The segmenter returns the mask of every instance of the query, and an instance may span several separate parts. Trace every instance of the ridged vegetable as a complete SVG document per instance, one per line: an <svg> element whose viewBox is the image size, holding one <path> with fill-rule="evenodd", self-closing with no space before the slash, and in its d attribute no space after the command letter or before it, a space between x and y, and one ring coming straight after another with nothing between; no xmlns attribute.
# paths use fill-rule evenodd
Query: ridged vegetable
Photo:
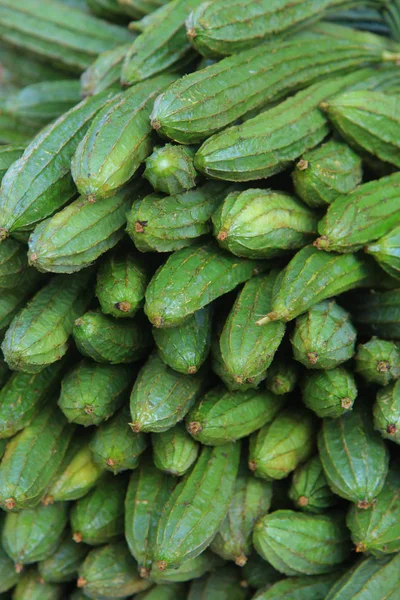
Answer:
<svg viewBox="0 0 400 600"><path fill-rule="evenodd" d="M186 374L192 374L196 373L207 358L210 349L211 339L212 317L210 306L207 306L197 311L182 324L175 327L163 329L153 327L153 336L160 356L167 365L178 372Z"/></svg>
<svg viewBox="0 0 400 600"><path fill-rule="evenodd" d="M400 146L398 141L400 133L400 122L398 114L398 100L395 95L389 95L379 91L354 91L342 94L324 104L324 109L327 113L334 126L347 141L359 151L373 155L384 161L400 167Z"/></svg>
<svg viewBox="0 0 400 600"><path fill-rule="evenodd" d="M357 387L353 374L341 367L328 370L322 370L318 372L306 374L302 384L302 396L304 404L321 418L336 418L352 409L355 400L357 396Z"/></svg>
<svg viewBox="0 0 400 600"><path fill-rule="evenodd" d="M45 583L36 569L32 568L24 571L17 585L14 590L13 600L25 600L27 597L30 600L62 600L63 589L61 585L57 584Z"/></svg>
<svg viewBox="0 0 400 600"><path fill-rule="evenodd" d="M121 81L123 85L130 85L177 66L179 62L186 59L186 55L190 54L191 47L186 37L184 22L191 10L198 5L200 0L171 0L162 11L162 19L154 20L135 41L129 49L124 61L121 74Z"/></svg>
<svg viewBox="0 0 400 600"><path fill-rule="evenodd" d="M54 401L42 409L33 420L30 425L16 435L8 443L0 467L0 506L7 510L17 510L36 507L61 466L74 431L74 427L69 426Z"/></svg>
<svg viewBox="0 0 400 600"><path fill-rule="evenodd" d="M1 41L12 48L23 51L42 61L51 63L68 71L78 73L87 68L96 57L100 53L132 39L128 31L121 27L107 23L81 11L65 6L61 3L47 0L21 0L17 5L11 0L1 0L0 7L0 37Z"/></svg>
<svg viewBox="0 0 400 600"><path fill-rule="evenodd" d="M107 255L99 267L97 274L96 292L95 292L100 304L102 312L117 318L127 318L132 317L143 304L145 292L149 279L149 274L146 263L136 254L132 253L121 253L117 251Z"/></svg>
<svg viewBox="0 0 400 600"><path fill-rule="evenodd" d="M158 569L162 571L169 567L177 567L185 561L198 555L207 547L215 535L225 516L233 494L234 485L239 465L240 451L240 444L236 443L212 448L204 447L191 472L178 484L168 500L165 506L158 525L156 538L154 546L154 560Z"/></svg>
<svg viewBox="0 0 400 600"><path fill-rule="evenodd" d="M213 215L214 234L220 246L238 256L253 258L272 258L283 255L294 250L302 247L312 240L317 226L317 216L294 197L286 193L252 188L242 192L234 192L229 194Z"/></svg>
<svg viewBox="0 0 400 600"><path fill-rule="evenodd" d="M197 440L206 445L219 446L249 435L273 420L284 404L284 400L266 391L253 390L230 392L220 385L208 391L189 412L186 417L186 427L190 434Z"/></svg>
<svg viewBox="0 0 400 600"><path fill-rule="evenodd" d="M126 320L121 321L105 315L98 311L89 311L75 321L73 331L73 337L77 347L82 355L91 358L97 362L111 364L130 363L142 359L152 345L152 338L148 324L144 319Z"/></svg>
<svg viewBox="0 0 400 600"><path fill-rule="evenodd" d="M299 370L297 364L293 361L283 360L280 358L275 358L267 371L267 375L265 381L265 387L275 395L283 395L292 392L295 388L297 383Z"/></svg>
<svg viewBox="0 0 400 600"><path fill-rule="evenodd" d="M256 521L270 510L272 495L272 484L256 478L248 472L244 462L236 480L233 496L226 516L209 548L224 559L233 561L242 568L246 563L252 548L252 533Z"/></svg>
<svg viewBox="0 0 400 600"><path fill-rule="evenodd" d="M241 117L255 113L287 96L291 92L304 88L329 75L342 74L380 60L382 49L371 40L357 39L355 34L349 39L343 39L343 35L334 38L323 34L319 39L290 39L266 45L262 44L229 57L180 78L157 98L151 115L152 125L162 136L186 144L199 143L231 124Z"/></svg>
<svg viewBox="0 0 400 600"><path fill-rule="evenodd" d="M238 295L225 323L220 338L220 347L222 359L227 369L238 384L249 383L257 385L264 378L285 333L285 324L280 322L271 323L261 328L256 325L257 318L270 310L272 292L277 276L277 270L269 273L256 276L246 283Z"/></svg>
<svg viewBox="0 0 400 600"><path fill-rule="evenodd" d="M267 178L286 169L306 151L315 147L328 135L330 128L327 118L318 107L322 101L368 78L372 71L366 69L347 75L326 80L321 83L316 83L290 97L276 106L248 120L242 124L231 127L220 133L212 136L200 147L195 156L195 168L209 177L231 181L246 181Z"/></svg>
<svg viewBox="0 0 400 600"><path fill-rule="evenodd" d="M84 313L92 298L93 293L90 285L92 272L72 275L53 277L24 307L16 316L8 329L2 345L2 351L7 362L12 369L35 373L40 371L49 365L61 359L67 351L69 338L72 331L74 320Z"/></svg>
<svg viewBox="0 0 400 600"><path fill-rule="evenodd" d="M339 513L313 515L287 510L278 510L260 519L254 528L253 543L258 553L278 570L287 575L317 575L332 572L348 557L351 549L347 530L345 526L343 515Z"/></svg>
<svg viewBox="0 0 400 600"><path fill-rule="evenodd" d="M362 181L362 163L361 158L345 143L334 138L321 146L309 151L302 156L292 173L292 179L296 193L306 204L312 207L324 207L331 204L338 196L351 192Z"/></svg>
<svg viewBox="0 0 400 600"><path fill-rule="evenodd" d="M144 159L151 153L153 146L152 132L148 117L155 98L166 86L174 80L174 76L165 74L136 86L115 96L111 102L103 108L93 120L85 136L78 146L72 159L71 168L72 175L79 192L93 202L102 199L113 194L131 179Z"/></svg>
<svg viewBox="0 0 400 600"><path fill-rule="evenodd" d="M122 476L115 476L109 473L100 480L97 486L90 491L87 495L80 499L73 505L70 517L71 526L73 533L73 540L77 543L83 543L96 546L114 541L124 533L124 503L128 481Z"/></svg>
<svg viewBox="0 0 400 600"><path fill-rule="evenodd" d="M228 565L214 573L210 573L202 578L192 581L188 595L186 600L200 600L203 598L210 600L244 600L247 596L246 590L241 585L240 576L238 571L233 566Z"/></svg>
<svg viewBox="0 0 400 600"><path fill-rule="evenodd" d="M193 160L195 152L195 148L167 144L164 146L155 148L152 153L145 161L146 167L143 176L148 180L155 190L171 195L179 194L196 186L197 173L194 167Z"/></svg>
<svg viewBox="0 0 400 600"><path fill-rule="evenodd" d="M62 360L36 374L32 374L21 372L14 372L0 390L0 439L12 437L14 434L28 426L37 413L44 407L58 390L65 364Z"/></svg>
<svg viewBox="0 0 400 600"><path fill-rule="evenodd" d="M113 598L123 598L141 591L149 587L149 583L145 580L140 578L136 573L136 564L124 541L120 541L112 544L108 544L94 549L90 551L79 571L79 577L76 585L88 596L94 598L104 597Z"/></svg>
<svg viewBox="0 0 400 600"><path fill-rule="evenodd" d="M155 539L157 527L165 504L171 495L176 483L176 479L156 468L151 460L147 459L143 462L138 470L132 473L125 501L125 537L131 553L137 561L140 577L148 578L150 574L150 569L152 565Z"/></svg>
<svg viewBox="0 0 400 600"><path fill-rule="evenodd" d="M57 548L61 540L68 517L67 503L58 503L52 506L39 506L35 508L23 510L17 513L7 513L2 534L2 544L7 553L14 562L17 571L22 571L23 565L34 563L50 557Z"/></svg>
<svg viewBox="0 0 400 600"><path fill-rule="evenodd" d="M114 195L94 204L87 202L86 198L81 197L76 200L50 218L37 225L29 239L29 249L28 256L30 264L40 271L58 273L73 273L89 266L105 252L112 248L123 238L126 221L126 215L130 208L133 197L139 192L134 188L125 188Z"/></svg>
<svg viewBox="0 0 400 600"><path fill-rule="evenodd" d="M353 318L353 322L358 326L359 330L369 335L374 335L387 340L400 340L400 288L394 290L377 292L373 290L355 295L351 300L350 309Z"/></svg>
<svg viewBox="0 0 400 600"><path fill-rule="evenodd" d="M314 421L310 412L305 410L288 408L280 412L273 421L267 424L251 436L249 454L249 468L259 477L266 479L283 479L302 462L309 458L312 453L314 446L313 432L314 428Z"/></svg>
<svg viewBox="0 0 400 600"><path fill-rule="evenodd" d="M144 451L147 445L147 441L144 434L133 432L129 425L130 416L129 407L125 404L117 413L106 422L102 423L97 427L90 445L94 461L100 466L116 474L127 469L135 469L139 463L139 457Z"/></svg>
<svg viewBox="0 0 400 600"><path fill-rule="evenodd" d="M202 553L195 557L184 561L180 567L176 568L167 568L163 571L159 570L155 564L150 573L150 577L153 582L160 583L168 583L169 585L173 582L186 582L201 577L209 572L213 572L219 569L225 562L218 556L209 550L202 551Z"/></svg>
<svg viewBox="0 0 400 600"><path fill-rule="evenodd" d="M361 249L365 245L389 233L398 223L398 210L400 199L400 173L395 173L388 176L359 186L352 192L344 196L340 196L332 203L323 219L319 222L318 229L320 236L314 243L317 248L334 252L354 252ZM357 227L354 229L354 221L357 221Z"/></svg>
<svg viewBox="0 0 400 600"><path fill-rule="evenodd" d="M39 573L43 580L48 583L61 583L75 580L78 572L78 570L89 550L89 547L83 544L78 545L72 540L70 531L69 530L53 554L48 558L40 562L38 566Z"/></svg>
<svg viewBox="0 0 400 600"><path fill-rule="evenodd" d="M345 362L354 355L356 338L357 333L350 319L350 314L341 307L334 300L320 302L313 306L303 315L297 318L291 340L294 358L309 369L332 369Z"/></svg>
<svg viewBox="0 0 400 600"><path fill-rule="evenodd" d="M293 3L289 0L279 0L272 5L268 0L261 0L255 4L250 0L242 0L236 4L233 12L223 0L215 0L211 2L204 2L195 10L191 14L186 23L188 37L195 48L204 56L217 56L233 54L247 48L258 45L263 41L272 40L305 27L313 21L323 18L327 9L341 3L341 0L310 0L299 3Z"/></svg>
<svg viewBox="0 0 400 600"><path fill-rule="evenodd" d="M376 600L395 600L398 590L400 575L400 553L393 556L378 559L372 556L364 560L358 562L343 575L331 589L325 600L364 600L366 594L371 596Z"/></svg>
<svg viewBox="0 0 400 600"><path fill-rule="evenodd" d="M42 503L49 504L60 501L67 501L76 500L86 495L96 484L103 474L103 469L95 463L86 438L78 434L72 441L65 456L62 467L54 478L46 493L46 496L42 499Z"/></svg>
<svg viewBox="0 0 400 600"><path fill-rule="evenodd" d="M370 341L358 345L355 357L354 368L355 372L363 378L368 383L376 383L384 386L400 378L400 351L394 342L387 341L374 337Z"/></svg>
<svg viewBox="0 0 400 600"><path fill-rule="evenodd" d="M398 552L400 548L400 528L399 524L400 510L399 498L400 494L400 470L394 466L389 471L384 486L369 510L365 511L353 504L350 508L347 517L347 525L350 530L352 539L356 547L356 552L368 552L376 556Z"/></svg>
<svg viewBox="0 0 400 600"><path fill-rule="evenodd" d="M119 87L120 72L123 60L130 46L129 44L123 44L101 53L87 69L81 74L80 83L81 94L83 97L95 95L113 86Z"/></svg>
<svg viewBox="0 0 400 600"><path fill-rule="evenodd" d="M199 450L199 446L186 431L183 423L179 423L167 431L152 435L153 460L156 467L162 471L178 476L184 475L190 468L196 460Z"/></svg>
<svg viewBox="0 0 400 600"><path fill-rule="evenodd" d="M26 253L26 248L16 240L10 238L0 243L0 291L24 287L25 281L29 282L32 277L32 270L28 265Z"/></svg>
<svg viewBox="0 0 400 600"><path fill-rule="evenodd" d="M328 483L334 493L356 504L360 509L369 509L383 487L388 469L388 450L379 434L373 428L371 416L366 408L359 406L352 411L335 419L324 419L318 438L319 454Z"/></svg>
<svg viewBox="0 0 400 600"><path fill-rule="evenodd" d="M349 254L344 255L330 254L322 252L311 246L306 246L297 253L285 268L278 276L275 283L272 298L272 311L257 321L258 325L263 325L271 321L278 320L290 321L303 313L319 302L333 296L338 295L353 288L370 285L374 272L370 264L357 255Z"/></svg>
<svg viewBox="0 0 400 600"><path fill-rule="evenodd" d="M130 398L131 426L134 432L161 432L167 430L183 419L203 391L206 383L204 370L197 374L191 375L184 375L169 368L161 359L157 353L152 353L140 371L133 387Z"/></svg>
<svg viewBox="0 0 400 600"><path fill-rule="evenodd" d="M335 573L324 575L301 576L286 578L274 584L265 591L261 591L254 596L254 600L307 600L311 598L314 600L324 600L328 597L326 595L337 580L339 576Z"/></svg>
<svg viewBox="0 0 400 600"><path fill-rule="evenodd" d="M173 253L156 273L147 287L146 296L145 312L152 324L158 327L172 327L178 325L195 312L250 278L262 269L260 262L236 258L222 251L212 243L198 243L188 248L184 248Z"/></svg>
<svg viewBox="0 0 400 600"><path fill-rule="evenodd" d="M193 244L199 238L209 232L211 228L210 218L228 193L229 189L226 185L215 182L209 182L195 189L172 196L166 196L154 193L134 202L128 217L127 232L140 252L171 252Z"/></svg>
<svg viewBox="0 0 400 600"><path fill-rule="evenodd" d="M85 426L97 425L111 417L127 398L132 380L131 368L124 365L105 365L83 360L70 370L62 381L61 392L58 403L62 411L69 421Z"/></svg>
<svg viewBox="0 0 400 600"><path fill-rule="evenodd" d="M323 471L322 465L318 455L316 455L303 464L296 468L293 474L291 484L289 490L289 496L296 508L308 513L320 514L325 512L329 508L337 503L338 499L336 495L331 491Z"/></svg>
<svg viewBox="0 0 400 600"><path fill-rule="evenodd" d="M0 209L2 216L0 220L0 239L16 232L31 231L38 223L58 210L76 195L76 188L70 172L71 159L79 143L85 134L92 119L114 96L111 92L106 91L92 98L87 99L78 104L40 132L27 147L20 159L14 163L3 179L0 195Z"/></svg>
<svg viewBox="0 0 400 600"><path fill-rule="evenodd" d="M396 383L386 386L378 391L375 403L373 409L374 425L375 429L379 431L382 437L397 443L400 443L400 381L396 382Z"/></svg>
<svg viewBox="0 0 400 600"><path fill-rule="evenodd" d="M400 227L395 227L388 232L387 234L376 241L367 245L364 249L367 253L373 256L380 266L383 269L392 277L396 279L400 279Z"/></svg>

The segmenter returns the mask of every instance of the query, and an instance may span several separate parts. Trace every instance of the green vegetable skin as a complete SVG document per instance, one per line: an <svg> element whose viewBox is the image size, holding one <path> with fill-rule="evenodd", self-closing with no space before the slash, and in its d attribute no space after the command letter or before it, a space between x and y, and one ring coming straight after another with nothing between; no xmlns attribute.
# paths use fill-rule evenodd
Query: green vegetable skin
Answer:
<svg viewBox="0 0 400 600"><path fill-rule="evenodd" d="M188 248L184 248L172 254L151 280L146 291L145 312L151 322L157 327L172 327L178 325L193 313L234 288L262 270L263 266L260 262L236 258L220 250L212 243L198 243Z"/></svg>
<svg viewBox="0 0 400 600"><path fill-rule="evenodd" d="M31 231L38 223L58 210L75 196L76 190L70 171L70 160L89 126L91 119L113 98L113 93L106 91L78 104L40 132L26 148L21 158L14 163L3 179L0 197L0 240L12 233Z"/></svg>
<svg viewBox="0 0 400 600"><path fill-rule="evenodd" d="M382 50L374 39L370 40L344 39L323 34L318 40L313 38L311 29L310 39L293 39L276 42L267 45L261 44L186 75L172 84L157 98L151 115L152 125L160 135L185 144L198 143L215 133L234 123L237 119L283 98L290 92L304 88L324 77L331 75L344 73L380 59Z"/></svg>
<svg viewBox="0 0 400 600"><path fill-rule="evenodd" d="M258 45L260 41L269 40L283 34L287 34L307 26L310 22L323 18L327 9L341 3L341 0L309 0L299 3L294 3L289 0L278 0L271 5L270 0L261 0L255 3L250 0L242 0L235 4L234 12L223 0L216 0L212 2L204 2L195 10L191 14L186 23L188 36L195 48L205 56L217 56L233 54L243 49Z"/></svg>

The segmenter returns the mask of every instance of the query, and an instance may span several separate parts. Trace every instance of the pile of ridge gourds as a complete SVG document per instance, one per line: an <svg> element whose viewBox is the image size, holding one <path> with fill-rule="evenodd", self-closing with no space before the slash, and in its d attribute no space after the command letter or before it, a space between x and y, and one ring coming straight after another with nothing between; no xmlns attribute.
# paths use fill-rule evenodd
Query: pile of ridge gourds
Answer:
<svg viewBox="0 0 400 600"><path fill-rule="evenodd" d="M400 0L0 0L0 600L400 600Z"/></svg>

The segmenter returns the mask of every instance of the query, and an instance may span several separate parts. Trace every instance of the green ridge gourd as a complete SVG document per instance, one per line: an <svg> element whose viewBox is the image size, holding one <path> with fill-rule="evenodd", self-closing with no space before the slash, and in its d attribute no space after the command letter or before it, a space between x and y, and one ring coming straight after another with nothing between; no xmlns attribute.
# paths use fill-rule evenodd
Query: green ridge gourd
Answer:
<svg viewBox="0 0 400 600"><path fill-rule="evenodd" d="M71 511L70 520L74 543L83 543L96 546L115 541L124 533L124 504L128 480L123 476L116 476L108 472L89 493L74 504Z"/></svg>
<svg viewBox="0 0 400 600"><path fill-rule="evenodd" d="M96 288L95 292L100 304L101 309L103 313L118 318L129 318L135 315L139 308L143 305L145 292L150 276L147 267L141 257L131 252L122 253L117 251L107 254L97 270L97 277Z"/></svg>
<svg viewBox="0 0 400 600"><path fill-rule="evenodd" d="M324 474L321 462L318 455L316 455L301 465L296 468L293 474L288 494L297 509L307 513L320 514L336 504L338 500L337 496L330 489L326 478Z"/></svg>
<svg viewBox="0 0 400 600"><path fill-rule="evenodd" d="M287 575L316 575L333 572L349 555L351 547L343 515L339 513L321 514L307 514L290 510L277 510L261 518L255 526L253 534L253 543L258 553L278 570Z"/></svg>
<svg viewBox="0 0 400 600"><path fill-rule="evenodd" d="M223 0L215 0L211 2L204 2L192 12L186 22L187 32L189 39L198 52L205 56L221 56L233 54L247 48L257 45L261 42L278 38L308 26L311 22L324 18L327 9L341 4L341 0L309 0L305 2L294 3L289 0L279 0L272 5L268 0L262 0L255 4L250 0L241 0L235 4L234 13Z"/></svg>
<svg viewBox="0 0 400 600"><path fill-rule="evenodd" d="M302 383L302 398L304 403L309 409L314 411L319 418L336 418L352 409L355 400L358 392L356 382L352 373L341 367L328 370L322 370L318 372L306 374Z"/></svg>
<svg viewBox="0 0 400 600"><path fill-rule="evenodd" d="M240 192L233 192L229 194L213 215L214 234L220 246L237 256L252 258L272 258L280 256L304 246L311 241L317 226L317 216L293 196L285 193L259 189L251 189Z"/></svg>
<svg viewBox="0 0 400 600"><path fill-rule="evenodd" d="M219 341L221 356L226 368L238 384L249 383L257 385L266 376L268 369L281 342L285 332L285 324L281 322L273 322L262 328L256 326L256 321L259 316L268 312L271 308L271 300L273 288L278 274L276 270L269 273L256 276L247 282L239 293L224 325Z"/></svg>
<svg viewBox="0 0 400 600"><path fill-rule="evenodd" d="M313 434L314 428L314 420L311 413L303 409L294 409L288 408L278 413L275 419L265 425L250 437L249 461L249 468L256 476L267 480L284 478L300 464L309 458L312 453L314 446Z"/></svg>
<svg viewBox="0 0 400 600"><path fill-rule="evenodd" d="M187 432L183 423L179 423L166 431L152 435L153 460L156 467L162 471L179 477L186 473L197 459L200 447Z"/></svg>
<svg viewBox="0 0 400 600"><path fill-rule="evenodd" d="M380 266L383 269L392 277L396 279L400 279L400 227L395 227L384 236L378 240L367 245L364 249L367 253L373 256Z"/></svg>
<svg viewBox="0 0 400 600"><path fill-rule="evenodd" d="M206 66L180 78L156 99L151 116L152 127L163 137L185 144L194 144L202 142L213 134L236 122L241 117L248 117L285 97L290 93L306 87L330 75L344 75L349 71L382 60L382 49L378 35L367 39L352 29L350 38L345 38L342 27L335 38L328 34L315 38L310 30L310 39L290 39L268 44L262 44ZM394 67L389 75L393 82L396 70ZM371 75L376 76L372 71L365 71ZM379 78L385 78L382 73Z"/></svg>
<svg viewBox="0 0 400 600"><path fill-rule="evenodd" d="M171 196L166 196L156 193L150 194L134 202L128 216L127 232L138 250L142 252L170 252L189 246L211 230L210 218L230 189L226 184L215 182L209 182L194 189Z"/></svg>
<svg viewBox="0 0 400 600"><path fill-rule="evenodd" d="M152 353L142 368L134 384L130 398L131 421L130 426L135 433L144 432L161 432L169 429L184 418L196 400L202 393L206 384L206 373L204 369L193 375L185 375L169 368L161 359L157 353Z"/></svg>
<svg viewBox="0 0 400 600"><path fill-rule="evenodd" d="M68 531L53 554L48 558L42 561L38 565L39 574L46 583L61 583L73 581L75 580L80 567L90 548L83 544L77 545L70 536L70 532Z"/></svg>
<svg viewBox="0 0 400 600"><path fill-rule="evenodd" d="M350 506L347 516L347 525L350 530L352 539L356 548L356 552L363 553L367 551L377 557L398 552L400 548L400 529L399 525L400 507L399 501L400 491L400 472L397 466L392 466L389 470L384 486L377 496L376 500L368 511L363 510L355 505Z"/></svg>
<svg viewBox="0 0 400 600"><path fill-rule="evenodd" d="M38 414L26 428L14 436L8 443L0 465L0 506L8 511L32 508L38 505L62 464L74 431L74 427L69 425L53 400L43 409Z"/></svg>
<svg viewBox="0 0 400 600"><path fill-rule="evenodd" d="M324 144L305 153L297 163L292 173L292 181L297 194L309 207L325 207L329 205L339 196L351 192L362 182L362 160L348 145L340 140L333 138Z"/></svg>
<svg viewBox="0 0 400 600"><path fill-rule="evenodd" d="M124 365L107 365L83 360L70 370L62 381L61 393L57 403L69 421L86 426L97 425L111 417L127 398L132 380L131 368Z"/></svg>
<svg viewBox="0 0 400 600"><path fill-rule="evenodd" d="M246 391L228 391L221 384L207 392L189 412L186 417L186 426L188 431L194 439L205 445L219 446L234 441L251 434L273 420L284 404L284 398L276 397L269 392L251 389Z"/></svg>
<svg viewBox="0 0 400 600"><path fill-rule="evenodd" d="M153 337L157 347L158 352L163 362L173 369L184 374L196 374L205 361L209 353L211 342L212 316L212 311L209 305L197 311L181 324L175 327L163 329L153 327Z"/></svg>
<svg viewBox="0 0 400 600"><path fill-rule="evenodd" d="M216 535L210 545L210 549L224 559L234 561L236 565L243 567L246 563L252 548L252 533L256 521L270 510L272 495L272 486L270 482L263 481L250 474L243 463L239 471L235 484L234 493L225 518Z"/></svg>
<svg viewBox="0 0 400 600"><path fill-rule="evenodd" d="M147 446L147 440L144 434L140 433L134 433L129 425L130 417L129 405L123 405L121 409L114 414L110 419L102 423L97 427L91 442L90 447L94 462L101 467L116 474L123 471L134 469L138 467L141 454L143 453Z"/></svg>
<svg viewBox="0 0 400 600"><path fill-rule="evenodd" d="M89 203L83 196L79 198L53 216L37 225L29 239L29 250L28 255L29 263L40 271L58 273L73 273L81 270L89 266L104 253L115 246L123 238L127 212L131 206L132 200L139 192L133 188L125 188L114 195L100 202L93 204Z"/></svg>
<svg viewBox="0 0 400 600"><path fill-rule="evenodd" d="M346 195L340 196L330 205L326 214L319 223L318 230L320 237L314 241L314 245L319 249L331 252L354 252L361 249L367 244L382 237L398 224L398 209L400 201L400 173L394 173L383 178L360 185L352 192ZM357 227L353 228L356 221Z"/></svg>
<svg viewBox="0 0 400 600"><path fill-rule="evenodd" d="M367 409L358 405L354 410L335 419L323 419L322 426L318 436L318 448L325 475L332 490L335 494L352 502L363 510L369 509L384 485L388 467L388 450L378 432L374 431L371 417Z"/></svg>
<svg viewBox="0 0 400 600"><path fill-rule="evenodd" d="M376 383L384 386L400 378L400 351L394 342L387 341L374 337L370 341L358 345L355 357L354 370L359 375L368 383Z"/></svg>
<svg viewBox="0 0 400 600"><path fill-rule="evenodd" d="M378 391L373 410L374 425L375 429L379 431L383 438L387 439L399 444L400 442L400 381L386 386Z"/></svg>
<svg viewBox="0 0 400 600"><path fill-rule="evenodd" d="M342 94L335 98L328 101L323 107L334 126L339 132L357 151L375 156L381 160L400 167L400 147L399 143L400 125L398 102L396 95L391 95L378 91L363 91L359 90Z"/></svg>
<svg viewBox="0 0 400 600"><path fill-rule="evenodd" d="M115 96L96 116L91 123L85 135L77 147L71 163L72 176L80 193L92 202L103 199L113 194L131 179L144 159L152 152L153 146L152 130L149 121L149 114L155 98L165 87L175 79L173 75L163 74L153 79L139 84Z"/></svg>
<svg viewBox="0 0 400 600"><path fill-rule="evenodd" d="M165 506L158 525L154 548L154 560L159 571L163 571L168 567L177 567L185 561L199 555L209 544L218 530L226 514L232 497L240 460L240 443L237 442L216 447L203 447L199 457L190 473L178 483Z"/></svg>
<svg viewBox="0 0 400 600"><path fill-rule="evenodd" d="M140 466L131 476L125 501L125 536L130 552L137 561L139 573L142 578L148 578L153 561L153 557L157 527L165 504L170 497L176 483L175 478L155 467L153 462L149 457L145 457Z"/></svg>
<svg viewBox="0 0 400 600"><path fill-rule="evenodd" d="M349 360L355 353L356 331L350 320L350 314L338 305L334 300L320 302L313 306L303 315L297 318L291 338L291 342L294 358L309 369L332 369Z"/></svg>
<svg viewBox="0 0 400 600"><path fill-rule="evenodd" d="M26 148L21 158L14 162L3 179L0 195L0 208L2 216L0 223L0 240L11 234L30 231L41 221L56 212L75 196L76 190L70 171L71 159L79 143L85 134L93 117L112 99L113 93L106 91L78 104L40 132L35 137Z"/></svg>
<svg viewBox="0 0 400 600"><path fill-rule="evenodd" d="M31 300L15 317L9 326L2 344L2 351L7 362L12 369L35 373L40 371L51 364L61 359L67 351L74 321L85 311L94 296L90 285L92 277L92 271L67 277L63 276L53 277Z"/></svg>
<svg viewBox="0 0 400 600"><path fill-rule="evenodd" d="M290 321L305 312L319 302L326 299L357 287L367 286L374 281L375 272L371 265L361 257L355 254L338 255L321 252L312 246L307 246L299 250L278 276L275 283L272 296L272 309L268 314L257 321L257 325L263 325L276 320Z"/></svg>
<svg viewBox="0 0 400 600"><path fill-rule="evenodd" d="M319 106L322 101L346 89L359 85L365 80L365 86L369 86L368 79L372 73L368 68L340 77L331 78L312 85L271 108L239 125L235 125L208 138L196 153L194 163L197 170L211 178L233 181L248 181L267 178L283 171L305 152L317 146L330 133L330 124Z"/></svg>
<svg viewBox="0 0 400 600"><path fill-rule="evenodd" d="M159 18L155 19L133 43L126 56L122 67L121 76L122 85L132 85L156 74L174 68L190 54L191 47L186 37L184 22L191 10L199 4L200 0L173 0L163 7Z"/></svg>
<svg viewBox="0 0 400 600"><path fill-rule="evenodd" d="M155 190L171 195L179 194L196 186L197 173L194 167L193 160L196 149L188 147L167 144L164 146L155 148L150 156L146 159L145 163L146 167L143 176L148 180Z"/></svg>
<svg viewBox="0 0 400 600"><path fill-rule="evenodd" d="M173 327L180 324L188 317L220 296L230 291L265 268L260 262L237 258L225 253L212 243L198 243L174 252L152 278L146 290L145 312L151 323L157 327Z"/></svg>
<svg viewBox="0 0 400 600"><path fill-rule="evenodd" d="M130 363L139 360L145 356L152 345L152 339L148 322L144 319L120 320L104 315L99 311L89 311L75 321L72 333L76 346L81 354L100 363L113 364Z"/></svg>

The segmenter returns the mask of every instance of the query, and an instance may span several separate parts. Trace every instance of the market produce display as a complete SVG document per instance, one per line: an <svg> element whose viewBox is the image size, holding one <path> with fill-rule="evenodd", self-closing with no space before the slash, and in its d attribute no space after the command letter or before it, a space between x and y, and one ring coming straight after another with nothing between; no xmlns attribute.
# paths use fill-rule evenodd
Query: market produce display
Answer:
<svg viewBox="0 0 400 600"><path fill-rule="evenodd" d="M0 600L400 600L400 0L0 0Z"/></svg>

